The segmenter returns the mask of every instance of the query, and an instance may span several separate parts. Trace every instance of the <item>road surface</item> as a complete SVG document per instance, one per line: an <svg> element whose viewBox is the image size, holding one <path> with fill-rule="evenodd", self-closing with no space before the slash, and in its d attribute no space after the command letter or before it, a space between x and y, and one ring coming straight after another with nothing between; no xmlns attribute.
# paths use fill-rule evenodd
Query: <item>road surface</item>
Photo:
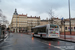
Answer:
<svg viewBox="0 0 75 50"><path fill-rule="evenodd" d="M42 39L35 37L31 37L31 35L24 34L12 33L10 35L4 42L0 43L0 50L75 50L75 43L74 43L63 41L52 39L54 40L48 39Z"/></svg>

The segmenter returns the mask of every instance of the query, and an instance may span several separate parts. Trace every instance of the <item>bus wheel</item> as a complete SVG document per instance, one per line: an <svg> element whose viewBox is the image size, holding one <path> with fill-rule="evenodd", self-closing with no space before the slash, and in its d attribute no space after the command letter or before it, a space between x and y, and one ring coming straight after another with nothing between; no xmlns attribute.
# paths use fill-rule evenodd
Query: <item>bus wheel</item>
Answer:
<svg viewBox="0 0 75 50"><path fill-rule="evenodd" d="M42 38L42 34L41 33L40 38Z"/></svg>

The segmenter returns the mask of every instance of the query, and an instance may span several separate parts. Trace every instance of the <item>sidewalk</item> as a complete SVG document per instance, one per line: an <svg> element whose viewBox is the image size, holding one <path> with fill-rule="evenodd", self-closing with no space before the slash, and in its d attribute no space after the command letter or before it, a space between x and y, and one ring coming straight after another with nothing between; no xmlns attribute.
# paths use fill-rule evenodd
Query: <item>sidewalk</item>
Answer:
<svg viewBox="0 0 75 50"><path fill-rule="evenodd" d="M66 39L64 39L64 35L60 35L60 38L58 39L63 40L73 42L75 42L75 35L66 35Z"/></svg>
<svg viewBox="0 0 75 50"><path fill-rule="evenodd" d="M31 32L27 32L23 33L18 33L21 34L26 34L31 35Z"/></svg>

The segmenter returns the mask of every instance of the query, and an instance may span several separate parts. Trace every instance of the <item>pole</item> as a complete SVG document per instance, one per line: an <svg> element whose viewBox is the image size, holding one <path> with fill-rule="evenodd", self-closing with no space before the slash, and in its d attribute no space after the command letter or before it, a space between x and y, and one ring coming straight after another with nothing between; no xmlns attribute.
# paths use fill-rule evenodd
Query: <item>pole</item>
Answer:
<svg viewBox="0 0 75 50"><path fill-rule="evenodd" d="M62 32L62 19L61 21L61 34Z"/></svg>
<svg viewBox="0 0 75 50"><path fill-rule="evenodd" d="M65 19L64 22L64 39L66 39L65 28Z"/></svg>
<svg viewBox="0 0 75 50"><path fill-rule="evenodd" d="M69 12L69 19L70 31L70 36L71 34L71 21L70 16L71 18L70 11L70 0L68 0Z"/></svg>

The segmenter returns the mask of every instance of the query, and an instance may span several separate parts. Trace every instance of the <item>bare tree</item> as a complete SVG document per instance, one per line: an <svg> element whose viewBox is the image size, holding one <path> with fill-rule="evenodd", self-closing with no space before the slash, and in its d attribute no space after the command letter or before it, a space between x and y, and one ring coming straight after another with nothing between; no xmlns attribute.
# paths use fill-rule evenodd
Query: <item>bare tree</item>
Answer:
<svg viewBox="0 0 75 50"><path fill-rule="evenodd" d="M2 18L1 20L2 16L2 10L0 8L0 25L2 22Z"/></svg>
<svg viewBox="0 0 75 50"><path fill-rule="evenodd" d="M49 22L50 20L52 25L53 23L54 11L52 9L52 7L48 13L50 17L50 18Z"/></svg>
<svg viewBox="0 0 75 50"><path fill-rule="evenodd" d="M0 8L0 17L2 17L2 10Z"/></svg>
<svg viewBox="0 0 75 50"><path fill-rule="evenodd" d="M9 24L9 23L6 18L6 16L2 14L2 10L0 8L0 24L6 24L4 25L8 24Z"/></svg>

